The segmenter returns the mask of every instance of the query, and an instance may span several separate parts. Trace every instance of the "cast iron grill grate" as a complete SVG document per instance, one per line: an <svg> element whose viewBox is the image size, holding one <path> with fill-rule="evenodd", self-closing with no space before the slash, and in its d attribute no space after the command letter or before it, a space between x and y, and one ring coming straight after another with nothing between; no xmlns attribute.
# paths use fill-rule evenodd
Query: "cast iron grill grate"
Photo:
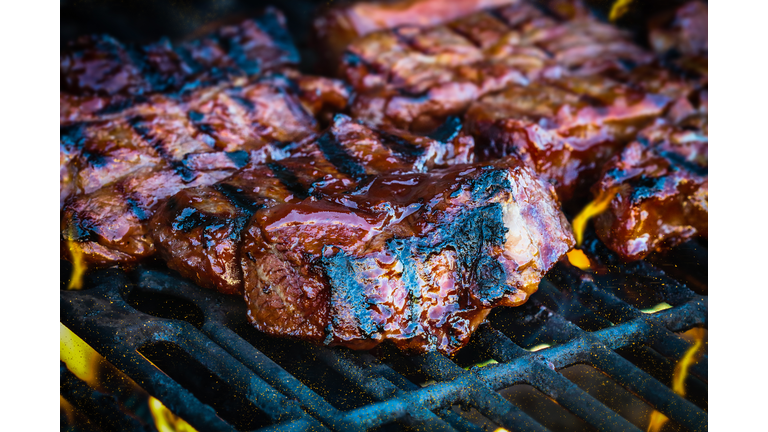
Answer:
<svg viewBox="0 0 768 432"><path fill-rule="evenodd" d="M527 384L570 413L584 429L625 431L645 429L646 425L622 417L592 391L566 377L563 370L580 364L596 368L639 401L667 416L678 430L706 431L707 357L702 357L690 370L688 399L678 396L668 386L674 366L691 344L678 334L694 327L707 327L707 298L645 261L629 265L613 264L607 275L584 273L562 263L551 272L528 303L520 308L498 308L475 334L469 344L452 359L437 353L409 356L387 345L365 352L319 346L264 336L247 324L243 300L202 289L163 269L145 266L128 273L114 269L96 271L87 278L87 290L61 292L61 322L145 390L201 432L225 430L432 430L482 431L503 427L511 431L557 430L548 414L533 413L518 406L504 392L516 385ZM117 400L93 391L62 366L62 397L89 415L114 421L95 421L104 431L119 423L115 430L153 430L154 426L127 417L117 406ZM695 258L706 267L706 248L696 246L696 258L686 254L679 267ZM672 307L653 313L639 310L662 301Z"/></svg>

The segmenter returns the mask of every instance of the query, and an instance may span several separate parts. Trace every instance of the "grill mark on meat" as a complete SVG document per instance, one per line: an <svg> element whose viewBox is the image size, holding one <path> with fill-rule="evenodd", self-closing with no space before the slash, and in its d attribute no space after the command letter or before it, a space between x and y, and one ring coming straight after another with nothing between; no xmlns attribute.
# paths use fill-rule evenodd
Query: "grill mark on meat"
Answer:
<svg viewBox="0 0 768 432"><path fill-rule="evenodd" d="M212 186L215 189L227 198L235 206L251 214L264 207L264 204L254 201L247 196L242 189L226 183L218 183Z"/></svg>
<svg viewBox="0 0 768 432"><path fill-rule="evenodd" d="M318 146L327 160L331 162L340 172L351 176L357 179L363 178L366 174L365 169L351 156L350 156L337 140L330 130L322 134L317 141Z"/></svg>
<svg viewBox="0 0 768 432"><path fill-rule="evenodd" d="M446 144L456 138L461 131L463 127L460 117L454 116L450 116L436 129L427 135L427 137L435 140L441 143Z"/></svg>
<svg viewBox="0 0 768 432"><path fill-rule="evenodd" d="M103 108L93 113L97 116L102 115L116 114L125 110L139 103L146 102L146 98L142 96L143 97L129 97L124 99L116 98L113 99Z"/></svg>
<svg viewBox="0 0 768 432"><path fill-rule="evenodd" d="M163 146L164 142L162 138L155 137L150 133L148 129L141 125L141 123L144 119L138 116L129 119L128 121L130 125L137 134L154 148L154 149L163 160L174 169L174 170L181 178L186 183L193 181L197 176L195 172L187 167L182 161L175 160L166 150Z"/></svg>
<svg viewBox="0 0 768 432"><path fill-rule="evenodd" d="M251 112L255 110L255 106L252 102L245 98L234 93L234 91L228 92L228 96L248 111Z"/></svg>
<svg viewBox="0 0 768 432"><path fill-rule="evenodd" d="M255 75L261 72L261 63L260 59L249 59L246 53L241 45L231 39L215 35L211 37L227 54L246 75Z"/></svg>
<svg viewBox="0 0 768 432"><path fill-rule="evenodd" d="M241 150L234 151L225 153L228 158L233 162L238 169L242 168L248 164L250 160L250 156L248 152Z"/></svg>
<svg viewBox="0 0 768 432"><path fill-rule="evenodd" d="M173 229L188 233L197 227L204 226L208 227L225 224L229 222L227 219L208 214L204 214L191 207L186 207L181 212L173 221L172 224ZM169 209L177 206L176 202L169 200Z"/></svg>
<svg viewBox="0 0 768 432"><path fill-rule="evenodd" d="M203 70L203 66L193 58L191 54L184 46L173 47L173 50L185 64L189 67L193 74L197 74ZM197 82L186 84L195 87L200 83L196 81Z"/></svg>
<svg viewBox="0 0 768 432"><path fill-rule="evenodd" d="M80 243L89 242L96 242L98 239L98 232L92 221L87 216L83 218L75 212L68 221L67 228L61 231L61 238L64 240L75 241Z"/></svg>
<svg viewBox="0 0 768 432"><path fill-rule="evenodd" d="M305 199L309 196L308 193L300 183L298 177L287 167L277 162L271 162L266 164L274 175L281 183L284 187L298 198L301 199Z"/></svg>
<svg viewBox="0 0 768 432"><path fill-rule="evenodd" d="M660 151L659 154L677 164L699 176L705 177L708 176L708 167L699 165L686 159L686 158L679 154L671 151Z"/></svg>
<svg viewBox="0 0 768 432"><path fill-rule="evenodd" d="M408 294L409 323L403 330L403 336L407 338L415 337L420 329L421 314L423 310L421 306L421 286L415 260L411 256L411 252L408 244L403 239L392 239L387 243L387 247L394 252L403 265L403 270L401 279Z"/></svg>
<svg viewBox="0 0 768 432"><path fill-rule="evenodd" d="M60 126L60 141L68 148L73 148L82 149L85 140L84 131L87 125L86 123L78 122L64 126Z"/></svg>
<svg viewBox="0 0 768 432"><path fill-rule="evenodd" d="M409 161L412 161L421 156L426 152L426 149L415 145L402 138L384 131L377 131L376 134L385 147L386 147L401 157Z"/></svg>
<svg viewBox="0 0 768 432"><path fill-rule="evenodd" d="M373 321L370 314L368 297L365 291L365 287L354 277L360 272L354 262L354 256L347 255L344 251L339 249L338 252L329 257L323 256L320 260L321 266L329 281L331 290L330 308L337 313L333 313L325 341L326 345L332 341L333 333L333 328L341 328L343 315L351 314L364 336L369 338L375 337L377 332L381 330Z"/></svg>
<svg viewBox="0 0 768 432"><path fill-rule="evenodd" d="M287 61L291 63L299 63L299 54L297 49L290 34L280 21L279 17L273 8L268 8L265 13L254 18L254 20L262 31L268 35L276 47L287 53Z"/></svg>

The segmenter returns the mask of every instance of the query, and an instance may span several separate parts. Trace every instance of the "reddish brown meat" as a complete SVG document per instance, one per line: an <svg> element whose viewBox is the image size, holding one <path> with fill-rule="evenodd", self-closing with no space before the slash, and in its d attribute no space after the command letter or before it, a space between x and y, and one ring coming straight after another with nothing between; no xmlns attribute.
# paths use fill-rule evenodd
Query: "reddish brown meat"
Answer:
<svg viewBox="0 0 768 432"><path fill-rule="evenodd" d="M138 96L153 93L184 90L202 85L210 85L240 77L252 76L298 63L298 55L285 26L285 20L281 12L269 7L262 15L233 26L222 27L215 33L197 40L174 47L166 40L144 46L126 46L108 36L85 36L72 42L62 51L60 62L61 88L64 92L77 95L126 96Z"/></svg>
<svg viewBox="0 0 768 432"><path fill-rule="evenodd" d="M230 175L249 161L262 162L284 158L300 141L317 132L317 121L290 87L283 76L270 76L241 87L221 86L200 88L182 98L154 95L145 102L133 104L118 112L100 115L98 121L71 123L62 127L61 154L61 193L62 211L61 224L63 239L77 239L88 263L103 265L134 262L153 253L154 248L145 226L159 202L185 188L214 183ZM68 248L63 240L62 253L68 257ZM336 87L330 99L339 97ZM323 109L323 101L314 105ZM318 93L317 100L322 101L323 95Z"/></svg>
<svg viewBox="0 0 768 432"><path fill-rule="evenodd" d="M595 182L603 164L631 139L637 131L662 113L669 100L663 96L649 94L600 76L589 76L537 81L526 86L513 85L501 92L487 96L472 105L464 118L472 134L478 137L478 154L484 161L515 153L555 186L560 198L565 201Z"/></svg>
<svg viewBox="0 0 768 432"><path fill-rule="evenodd" d="M536 290L541 277L574 243L552 189L514 158L487 165L462 165L423 173L379 175L366 181L354 192L318 199L306 199L299 203L285 203L255 212L243 236L241 260L250 321L260 330L270 334L303 338L327 344L366 350L387 339L404 349L422 352L436 350L449 354L462 347L493 306L514 306L523 303Z"/></svg>
<svg viewBox="0 0 768 432"><path fill-rule="evenodd" d="M452 120L434 134L435 139L392 129L375 130L339 114L331 126L314 141L303 143L294 150L292 157L265 164L252 163L229 178L216 184L182 191L171 198L157 210L149 225L154 240L160 255L171 267L200 285L227 293L242 293L242 279L240 275L238 250L241 232L249 216L258 209L282 203L298 203L310 196L316 199L337 195L355 189L370 176L386 172L400 173L423 172L433 168L472 162L473 140L462 132L460 123Z"/></svg>
<svg viewBox="0 0 768 432"><path fill-rule="evenodd" d="M584 12L571 8L570 13L555 1L551 6L563 8L562 15L545 12L530 3L521 1L498 9L478 12L444 24L431 27L405 26L374 32L357 39L349 45L343 57L341 73L359 93L352 107L353 115L376 124L390 124L414 130L432 129L447 116L462 113L472 102L485 95L515 84L522 85L542 77L583 76L650 62L654 57L630 41L629 36L613 26L601 23Z"/></svg>
<svg viewBox="0 0 768 432"><path fill-rule="evenodd" d="M627 260L641 259L652 252L676 245L698 235L706 236L708 229L708 137L700 131L660 123L645 130L640 134L637 141L630 144L604 167L602 180L592 188L595 195L619 186L620 190L611 202L608 210L597 217L595 223L597 234L606 245Z"/></svg>
<svg viewBox="0 0 768 432"><path fill-rule="evenodd" d="M448 8L443 0L399 0L395 1L360 1L352 3L335 3L316 18L313 23L318 49L327 65L336 65L340 61L342 53L351 42L360 37L375 31L389 29L405 25L431 26L440 24L477 11L486 8L499 6L513 2L515 0L453 0Z"/></svg>

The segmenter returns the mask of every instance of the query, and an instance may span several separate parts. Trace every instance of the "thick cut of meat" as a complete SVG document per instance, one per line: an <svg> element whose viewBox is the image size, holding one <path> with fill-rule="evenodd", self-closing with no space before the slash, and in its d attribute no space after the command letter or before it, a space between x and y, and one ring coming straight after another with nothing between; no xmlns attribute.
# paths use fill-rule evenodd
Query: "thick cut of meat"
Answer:
<svg viewBox="0 0 768 432"><path fill-rule="evenodd" d="M77 95L126 96L137 96L151 93L179 91L203 85L210 85L240 77L252 76L298 63L298 53L285 26L285 19L281 12L269 7L262 15L236 25L223 27L211 35L174 47L166 40L144 46L126 46L108 36L86 36L72 42L62 51L60 61L61 88L64 92Z"/></svg>
<svg viewBox="0 0 768 432"><path fill-rule="evenodd" d="M436 350L449 354L462 347L493 306L514 306L523 303L537 288L540 278L574 243L567 221L563 217L552 188L512 157L486 165L462 165L420 173L379 175L362 182L355 191L319 199L308 198L298 203L286 203L256 211L243 235L241 259L249 320L261 331L274 335L298 337L328 344L366 350L387 339L404 349L422 352Z"/></svg>
<svg viewBox="0 0 768 432"><path fill-rule="evenodd" d="M640 132L637 141L630 144L604 167L602 179L592 188L595 195L610 192L616 193L607 210L595 219L596 232L602 241L626 260L641 259L652 252L676 245L698 235L706 236L708 229L708 137L700 131L660 123Z"/></svg>
<svg viewBox="0 0 768 432"><path fill-rule="evenodd" d="M560 15L521 0L505 7L475 13L444 24L428 27L409 25L370 33L352 42L344 52L340 73L359 93L351 109L354 116L376 124L390 124L413 130L432 129L447 116L461 114L471 103L484 95L501 90L512 84L523 85L543 77L583 76L650 62L654 57L630 41L629 36L617 28L600 22L583 12L571 7L570 13L558 2L550 2L564 11Z"/></svg>
<svg viewBox="0 0 768 432"><path fill-rule="evenodd" d="M465 120L471 133L477 137L477 153L483 161L515 153L555 186L561 200L566 201L596 181L603 164L632 139L639 130L661 114L670 100L665 96L650 94L601 76L588 76L541 80L525 86L513 85L501 92L484 97L470 107L465 116Z"/></svg>
<svg viewBox="0 0 768 432"><path fill-rule="evenodd" d="M154 94L145 102L134 104L120 111L100 115L96 121L72 123L62 126L60 150L61 156L62 249L64 256L68 256L67 240L77 240L87 263L105 265L130 263L154 253L153 243L147 234L146 223L162 200L185 188L211 184L229 176L250 161L256 163L282 159L318 130L317 121L301 102L284 75L264 77L244 86L221 86L200 88L181 98Z"/></svg>
<svg viewBox="0 0 768 432"><path fill-rule="evenodd" d="M173 268L199 285L228 293L242 293L239 248L240 236L245 223L254 211L282 203L298 203L308 198L320 199L338 195L356 189L371 176L386 172L399 173L424 172L430 169L473 162L473 139L462 132L461 123L454 118L428 137L389 128L373 129L342 115L337 115L332 125L315 139L302 143L294 149L291 157L268 163L252 163L232 176L216 184L181 191L161 205L149 223L152 237L161 257Z"/></svg>
<svg viewBox="0 0 768 432"><path fill-rule="evenodd" d="M318 49L327 64L336 65L347 46L357 38L378 30L384 30L406 25L434 26L483 9L502 5L514 2L514 0L453 0L448 8L443 0L399 0L395 1L360 1L352 3L336 3L317 16L313 22Z"/></svg>

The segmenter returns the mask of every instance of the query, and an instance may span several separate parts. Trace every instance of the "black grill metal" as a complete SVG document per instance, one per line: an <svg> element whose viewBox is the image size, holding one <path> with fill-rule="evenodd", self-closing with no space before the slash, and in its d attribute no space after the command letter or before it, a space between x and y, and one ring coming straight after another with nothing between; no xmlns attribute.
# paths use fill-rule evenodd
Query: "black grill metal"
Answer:
<svg viewBox="0 0 768 432"><path fill-rule="evenodd" d="M503 389L527 383L596 430L631 431L641 430L560 372L576 364L586 364L598 369L642 401L666 415L677 427L694 431L706 430L707 357L701 358L691 369L690 387L698 389L699 399L678 397L668 386L674 365L691 345L677 334L693 327L707 327L706 247L687 245L654 261L623 265L603 256L613 272L608 276L588 275L560 265L551 272L528 303L520 308L497 308L469 344L452 359L435 353L410 357L387 345L364 353L263 336L246 322L244 301L197 287L161 267L144 266L128 273L114 269L91 272L84 291L61 291L61 322L143 389L201 432L248 430L276 431L339 430L483 431L498 426L513 431L545 431L544 420L503 397ZM306 38L316 1L212 2L196 0L177 10L145 0L128 9L116 4L94 6L62 1L62 42L84 33L108 31L123 41L149 42L164 34L178 39L204 23L193 20L273 4L288 13L288 22L302 52L302 69L311 70L315 58ZM156 431L144 399L133 398L120 378L104 377L109 394L92 389L61 364L61 395L83 416L74 430ZM638 309L663 301L673 307L650 315ZM63 287L69 274L69 264L62 263ZM525 349L542 344L552 345L540 351ZM480 367L471 365L489 360L498 362Z"/></svg>
<svg viewBox="0 0 768 432"><path fill-rule="evenodd" d="M645 261L631 265L613 264L609 276L590 275L560 263L541 284L539 290L523 308L498 308L472 338L471 343L452 359L436 353L408 356L387 345L366 353L268 337L247 325L243 300L196 287L163 268L142 267L129 273L114 269L96 271L85 281L90 288L82 291L61 291L61 321L131 379L200 431L241 430L435 430L481 431L486 429L470 415L462 415L467 408L486 423L513 431L545 431L545 427L501 395L498 391L525 382L597 430L616 431L641 430L557 371L579 363L593 366L685 430L707 430L706 398L707 358L703 356L690 372L704 396L703 408L675 394L667 384L672 368L691 345L676 333L707 325L707 297L694 292ZM62 396L76 406L100 416L117 413L103 394L91 394L62 367ZM639 311L638 303L667 301L673 307L651 314ZM522 348L546 342L551 347L535 352ZM467 363L493 359L498 363L466 368ZM706 250L697 246L698 259L706 258ZM152 430L142 429L133 421L131 430ZM635 361L645 355L651 362Z"/></svg>

